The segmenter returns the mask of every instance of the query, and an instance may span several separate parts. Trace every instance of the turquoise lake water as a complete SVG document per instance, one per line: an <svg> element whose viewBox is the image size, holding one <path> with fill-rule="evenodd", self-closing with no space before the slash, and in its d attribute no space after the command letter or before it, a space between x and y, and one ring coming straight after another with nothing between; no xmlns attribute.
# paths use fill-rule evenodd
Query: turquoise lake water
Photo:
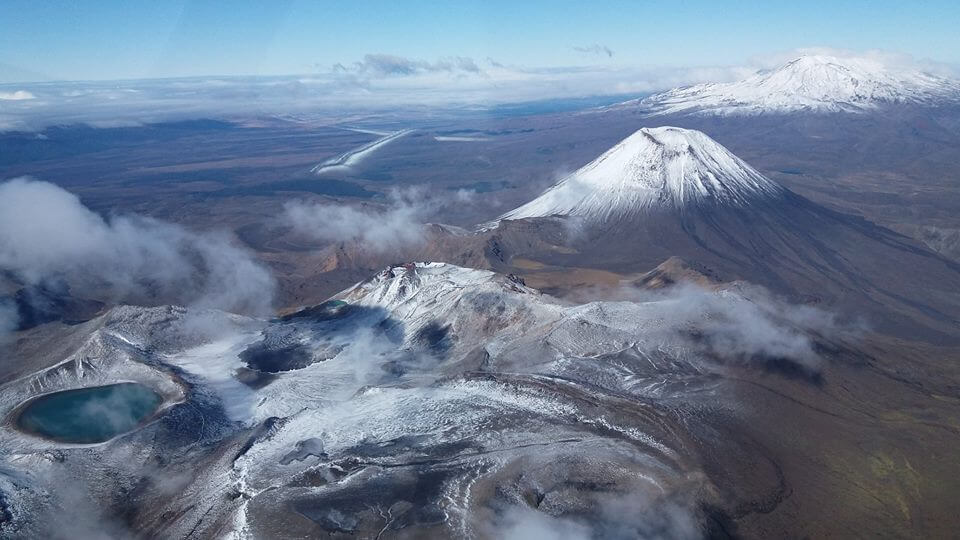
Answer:
<svg viewBox="0 0 960 540"><path fill-rule="evenodd" d="M26 406L17 420L17 425L22 430L61 442L85 444L102 442L133 429L154 414L163 401L161 396L146 386L136 383L120 383L111 385L61 391L38 397Z"/></svg>

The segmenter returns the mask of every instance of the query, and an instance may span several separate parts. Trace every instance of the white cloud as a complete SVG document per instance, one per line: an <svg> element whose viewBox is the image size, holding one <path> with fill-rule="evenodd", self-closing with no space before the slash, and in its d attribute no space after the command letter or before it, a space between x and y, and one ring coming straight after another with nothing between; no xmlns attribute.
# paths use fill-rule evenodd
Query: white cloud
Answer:
<svg viewBox="0 0 960 540"><path fill-rule="evenodd" d="M426 217L434 205L422 199L420 190L411 190L406 192L392 192L387 206L355 206L347 204L291 202L286 205L280 223L292 227L297 234L314 239L329 242L356 242L373 251L382 252L400 247L416 245L424 241L424 225Z"/></svg>
<svg viewBox="0 0 960 540"><path fill-rule="evenodd" d="M504 540L588 540L592 537L590 527L572 520L555 517L529 508L517 506L506 510L503 516L493 529L497 531L497 535Z"/></svg>
<svg viewBox="0 0 960 540"><path fill-rule="evenodd" d="M701 336L703 345L710 353L751 362L756 355L765 358L785 358L797 363L814 372L819 370L820 359L816 354L809 330L825 332L835 325L832 314L808 306L787 304L772 297L760 288L750 288L746 295L714 292L692 285L684 285L670 289L667 300L661 304L662 310L661 316L669 323L668 327L676 331L693 330Z"/></svg>
<svg viewBox="0 0 960 540"><path fill-rule="evenodd" d="M682 283L662 290L651 291L630 286L582 288L569 300L579 302L595 300L611 300L643 303L649 306L654 317L662 321L661 329L648 333L648 338L661 338L667 342L684 342L693 351L734 364L788 371L792 374L814 379L820 375L822 359L817 352L813 336L855 335L862 329L852 323L839 324L834 314L811 306L787 303L760 286L740 284L734 289L715 291L689 283Z"/></svg>
<svg viewBox="0 0 960 540"><path fill-rule="evenodd" d="M546 512L523 506L512 506L505 508L494 522L487 525L493 536L510 540L589 540L595 538L640 538L650 540L691 540L703 537L702 518L696 509L696 495L682 489L656 495L647 494L644 486L640 485L627 493L605 492L585 493L582 502L591 507L590 518L581 515L579 519L551 515Z"/></svg>
<svg viewBox="0 0 960 540"><path fill-rule="evenodd" d="M8 92L0 91L0 100L11 101L31 100L35 98L34 94L28 91L22 90L15 90L17 91Z"/></svg>
<svg viewBox="0 0 960 540"><path fill-rule="evenodd" d="M12 272L22 281L32 284L52 279L65 281L77 295L120 302L155 304L174 303L261 315L270 314L275 284L271 274L245 251L235 246L224 236L217 234L199 234L176 225L138 216L120 216L106 220L85 207L76 196L51 183L19 178L0 184L0 268Z"/></svg>

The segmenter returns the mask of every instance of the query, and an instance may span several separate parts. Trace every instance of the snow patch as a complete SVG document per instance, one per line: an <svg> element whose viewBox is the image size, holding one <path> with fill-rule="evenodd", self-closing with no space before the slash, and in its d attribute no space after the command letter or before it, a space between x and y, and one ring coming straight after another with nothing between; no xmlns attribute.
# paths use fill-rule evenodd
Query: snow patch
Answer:
<svg viewBox="0 0 960 540"><path fill-rule="evenodd" d="M334 171L341 172L347 172L353 167L359 164L379 149L388 144L412 132L412 129L406 129L387 134L387 135L353 150L344 153L334 158L329 159L317 165L311 169L311 173L318 174Z"/></svg>

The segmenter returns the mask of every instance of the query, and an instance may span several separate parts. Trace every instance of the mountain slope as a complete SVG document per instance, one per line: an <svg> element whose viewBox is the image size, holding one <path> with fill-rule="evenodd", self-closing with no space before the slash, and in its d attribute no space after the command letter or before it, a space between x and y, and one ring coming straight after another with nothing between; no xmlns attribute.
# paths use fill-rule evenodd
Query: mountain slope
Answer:
<svg viewBox="0 0 960 540"><path fill-rule="evenodd" d="M872 59L809 55L795 59L775 69L762 71L742 80L729 83L710 83L672 90L620 105L638 106L654 114L692 113L726 115L750 115L804 111L821 113L842 112L863 112L887 104L909 103L914 104L935 104L943 101L960 102L960 82L914 70L892 68Z"/></svg>
<svg viewBox="0 0 960 540"><path fill-rule="evenodd" d="M618 154L627 146L638 154L616 157L623 162L645 163L644 177L675 179L684 189L674 189L665 180L658 194L698 193L694 196L655 198L670 204L637 204L638 197L624 197L625 186L633 187L633 178L615 176L632 168L610 169L611 175L589 184L579 180L578 171L530 203L510 212L489 233L493 265L500 270L523 273L525 268L512 265L514 260L534 260L554 268L595 268L626 274L647 270L674 256L710 269L722 280L746 279L798 300L824 302L852 317L864 318L878 329L913 338L949 340L960 324L960 267L903 236L859 218L824 208L770 181L714 143L700 145L715 153L692 161L699 151L690 151L678 158L676 152L663 152L658 145L619 145L610 151ZM579 198L566 205L551 204L558 192L574 192ZM690 141L707 137L678 129ZM711 185L711 191L686 190L686 186ZM659 130L641 130L630 139ZM734 163L738 167L721 167L719 163ZM575 181L582 191L569 189ZM645 185L636 191L649 193Z"/></svg>

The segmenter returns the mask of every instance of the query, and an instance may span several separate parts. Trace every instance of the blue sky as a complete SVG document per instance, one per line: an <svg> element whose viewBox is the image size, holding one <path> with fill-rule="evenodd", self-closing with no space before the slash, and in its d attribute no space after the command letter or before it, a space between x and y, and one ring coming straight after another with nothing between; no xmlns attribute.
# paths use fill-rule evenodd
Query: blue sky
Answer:
<svg viewBox="0 0 960 540"><path fill-rule="evenodd" d="M98 80L211 75L273 75L324 72L336 63L351 64L374 52L433 62L457 56L527 67L555 67L588 65L679 66L739 65L751 57L804 47L822 46L857 50L881 49L946 63L960 64L960 1L895 2L541 2L537 1L387 2L305 2L291 1L233 2L158 1L86 2L6 0L0 4L0 83L46 80ZM597 46L596 52L576 51Z"/></svg>

